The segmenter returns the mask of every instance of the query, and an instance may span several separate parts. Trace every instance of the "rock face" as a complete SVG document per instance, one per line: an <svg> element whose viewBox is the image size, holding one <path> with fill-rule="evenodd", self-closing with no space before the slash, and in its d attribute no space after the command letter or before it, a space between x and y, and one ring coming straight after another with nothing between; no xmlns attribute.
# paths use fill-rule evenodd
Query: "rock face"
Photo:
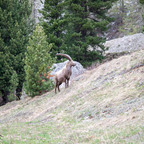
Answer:
<svg viewBox="0 0 144 144"><path fill-rule="evenodd" d="M30 0L33 6L32 11L32 13L31 17L34 18L36 23L40 22L39 21L39 18L42 17L42 14L40 13L39 12L40 9L41 11L44 5L44 1L46 0Z"/></svg>
<svg viewBox="0 0 144 144"><path fill-rule="evenodd" d="M74 61L76 64L76 66L72 67L72 73L71 80L77 76L83 73L84 73L85 70L82 65L78 62ZM68 61L67 59L67 61L60 63L55 64L51 67L55 67L55 68L51 73L52 75L56 74L56 72L60 71L65 65Z"/></svg>
<svg viewBox="0 0 144 144"><path fill-rule="evenodd" d="M140 33L136 34L127 36L122 37L124 38L119 38L108 41L106 41L105 46L110 48L109 49L109 50L106 51L106 53L115 53L128 52L132 52L137 50L144 49L144 34Z"/></svg>

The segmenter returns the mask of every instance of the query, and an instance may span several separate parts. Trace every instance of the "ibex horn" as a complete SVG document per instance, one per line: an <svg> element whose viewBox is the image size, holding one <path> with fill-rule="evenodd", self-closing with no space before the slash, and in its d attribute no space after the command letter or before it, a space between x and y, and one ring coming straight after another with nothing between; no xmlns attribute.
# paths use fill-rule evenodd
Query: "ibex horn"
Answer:
<svg viewBox="0 0 144 144"><path fill-rule="evenodd" d="M72 61L72 59L69 55L65 54L64 54L59 53L55 55L58 55L63 56L69 60L70 61Z"/></svg>

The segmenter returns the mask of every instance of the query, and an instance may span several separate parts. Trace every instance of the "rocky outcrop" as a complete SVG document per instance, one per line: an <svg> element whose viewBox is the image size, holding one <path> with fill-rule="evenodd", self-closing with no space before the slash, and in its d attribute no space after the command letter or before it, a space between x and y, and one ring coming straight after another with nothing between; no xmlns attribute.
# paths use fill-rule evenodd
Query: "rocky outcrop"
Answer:
<svg viewBox="0 0 144 144"><path fill-rule="evenodd" d="M144 34L140 33L136 34L127 36L122 37L124 38L119 38L108 41L106 41L105 46L105 47L109 47L109 50L106 51L106 53L116 53L127 52L131 52L136 51L142 49L144 49Z"/></svg>

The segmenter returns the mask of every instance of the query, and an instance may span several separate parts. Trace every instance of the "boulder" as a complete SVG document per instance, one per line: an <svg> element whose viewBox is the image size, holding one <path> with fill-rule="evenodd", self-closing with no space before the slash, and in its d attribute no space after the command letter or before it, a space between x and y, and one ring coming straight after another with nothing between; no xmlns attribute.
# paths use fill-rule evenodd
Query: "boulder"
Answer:
<svg viewBox="0 0 144 144"><path fill-rule="evenodd" d="M123 38L119 38L108 41L106 41L105 46L105 47L109 47L109 49L105 52L108 53L116 53L127 52L131 52L136 51L142 49L144 49L144 34L140 33L132 35L121 37Z"/></svg>

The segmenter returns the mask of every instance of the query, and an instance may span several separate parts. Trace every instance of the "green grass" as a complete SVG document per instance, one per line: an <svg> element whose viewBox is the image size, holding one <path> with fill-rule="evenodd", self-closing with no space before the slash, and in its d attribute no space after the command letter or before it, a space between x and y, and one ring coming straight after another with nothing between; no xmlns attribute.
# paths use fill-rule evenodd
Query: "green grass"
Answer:
<svg viewBox="0 0 144 144"><path fill-rule="evenodd" d="M0 132L3 137L1 137L0 142L2 144L49 144L66 143L70 144L81 143L99 144L104 143L109 143L107 144L116 143L121 143L125 144L126 143L133 144L137 143L138 140L140 144L144 142L144 127L142 126L124 126L122 127L114 126L110 128L105 128L105 129L93 127L92 129L85 129L85 124L87 126L88 123L83 124L80 122L72 121L68 121L72 118L66 118L65 116L64 121L68 122L68 124L59 123L59 124L53 122L41 123L38 121L34 121L23 123L17 123L9 124L1 126L0 131Z"/></svg>
<svg viewBox="0 0 144 144"><path fill-rule="evenodd" d="M57 127L52 123L43 124L39 124L39 122L30 122L28 123L23 123L9 124L5 127L2 127L0 131L1 132L3 136L1 140L0 141L2 143L11 144L34 144L32 143L45 144L43 143L47 144L50 143L54 144L59 142L60 140L59 135L63 135L62 134L63 129L60 129Z"/></svg>

